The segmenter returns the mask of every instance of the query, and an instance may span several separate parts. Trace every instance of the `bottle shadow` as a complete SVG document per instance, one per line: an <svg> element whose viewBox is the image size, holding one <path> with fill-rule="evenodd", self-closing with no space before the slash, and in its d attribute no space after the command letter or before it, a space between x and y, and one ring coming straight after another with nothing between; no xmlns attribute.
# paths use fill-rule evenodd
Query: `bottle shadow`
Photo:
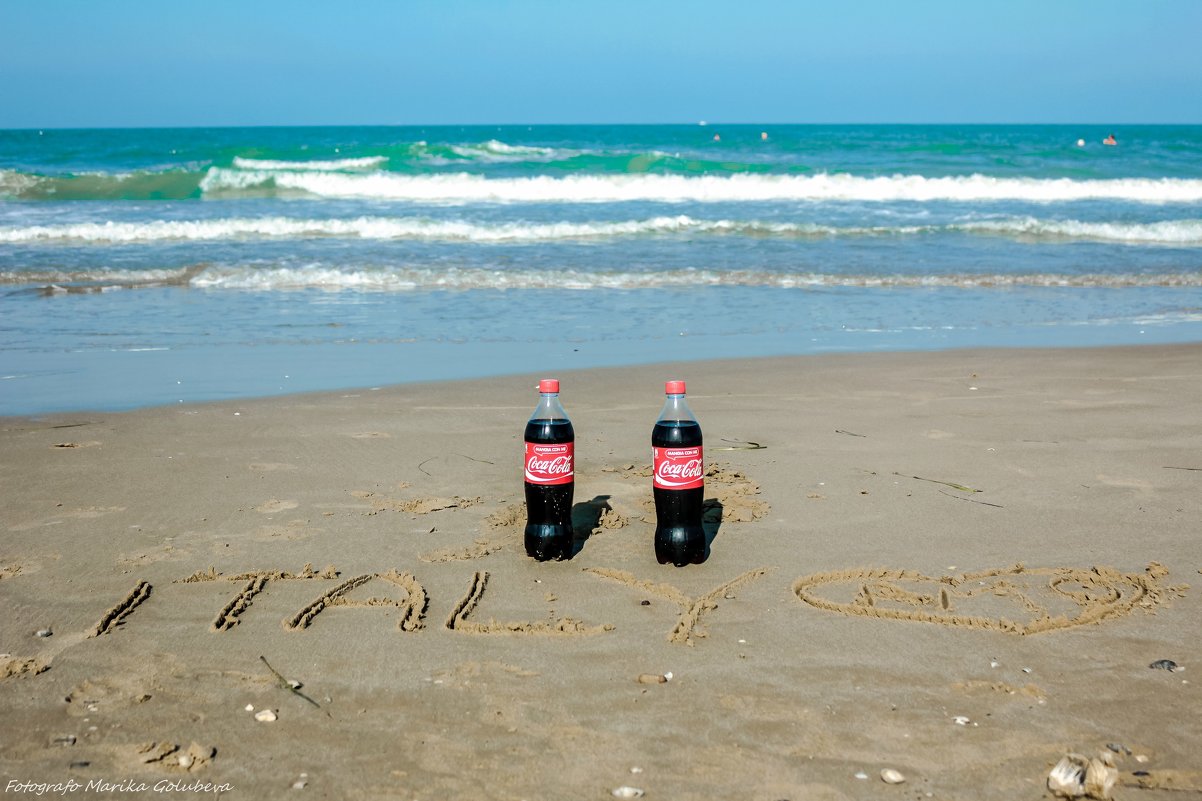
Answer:
<svg viewBox="0 0 1202 801"><path fill-rule="evenodd" d="M568 558L572 558L581 551L594 530L599 527L601 515L613 508L609 505L610 495L599 495L587 501L583 501L573 505L571 514L573 530L573 546Z"/></svg>
<svg viewBox="0 0 1202 801"><path fill-rule="evenodd" d="M711 498L703 500L702 521L702 526L706 539L705 559L709 557L712 544L717 537L722 524L724 507L720 500L716 498Z"/></svg>

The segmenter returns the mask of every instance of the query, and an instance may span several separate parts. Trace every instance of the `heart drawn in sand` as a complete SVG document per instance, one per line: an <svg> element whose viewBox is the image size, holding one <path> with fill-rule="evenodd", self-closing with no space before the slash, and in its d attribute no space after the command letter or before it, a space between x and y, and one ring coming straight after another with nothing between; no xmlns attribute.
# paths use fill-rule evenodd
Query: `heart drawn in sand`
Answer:
<svg viewBox="0 0 1202 801"><path fill-rule="evenodd" d="M1020 634L1031 634L1061 630L1128 614L1136 608L1148 610L1166 602L1169 594L1181 594L1185 588L1160 584L1169 571L1152 562L1143 573L1126 574L1109 567L1075 568L1071 567L1027 568L1023 565L936 578L911 570L858 568L808 575L795 581L792 590L801 601L816 608L847 615L931 623Z"/></svg>

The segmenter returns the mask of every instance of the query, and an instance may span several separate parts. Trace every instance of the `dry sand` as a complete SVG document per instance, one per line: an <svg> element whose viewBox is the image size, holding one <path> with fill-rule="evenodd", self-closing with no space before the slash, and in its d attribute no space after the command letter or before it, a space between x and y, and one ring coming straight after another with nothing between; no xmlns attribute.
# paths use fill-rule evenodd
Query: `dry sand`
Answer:
<svg viewBox="0 0 1202 801"><path fill-rule="evenodd" d="M652 799L1039 799L1060 756L1111 750L1120 771L1121 799L1202 798L1202 593L1187 586L1202 583L1202 345L1151 348L856 355L644 367L561 374L564 401L577 430L578 553L570 561L536 564L522 553L521 429L535 401L534 376L0 422L0 720L0 785L17 794L40 782L120 796L205 787L230 798L601 799L626 786ZM705 432L711 517L721 515L707 563L680 569L655 564L651 546L649 436L665 378L684 378ZM906 777L895 786L879 778L886 767ZM1187 671L1148 667L1168 658Z"/></svg>

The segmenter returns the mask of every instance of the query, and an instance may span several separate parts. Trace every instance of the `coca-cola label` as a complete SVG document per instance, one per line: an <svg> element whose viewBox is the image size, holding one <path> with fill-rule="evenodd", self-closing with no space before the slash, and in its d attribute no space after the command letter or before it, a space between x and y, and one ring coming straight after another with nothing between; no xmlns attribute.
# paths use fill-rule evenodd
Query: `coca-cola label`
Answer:
<svg viewBox="0 0 1202 801"><path fill-rule="evenodd" d="M701 488L704 483L703 446L681 448L675 447L653 447L653 459L654 473L653 486L657 488L677 490Z"/></svg>
<svg viewBox="0 0 1202 801"><path fill-rule="evenodd" d="M558 485L572 482L574 477L574 443L544 444L525 442L525 482L542 485Z"/></svg>

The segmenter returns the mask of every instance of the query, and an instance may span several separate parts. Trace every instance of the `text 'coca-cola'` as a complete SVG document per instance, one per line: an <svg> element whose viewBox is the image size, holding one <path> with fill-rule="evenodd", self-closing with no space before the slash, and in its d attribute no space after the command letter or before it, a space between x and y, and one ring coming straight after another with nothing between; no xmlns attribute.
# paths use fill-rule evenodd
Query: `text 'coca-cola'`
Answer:
<svg viewBox="0 0 1202 801"><path fill-rule="evenodd" d="M532 483L546 485L564 484L572 481L574 477L574 443L552 444L540 444L525 442L525 481Z"/></svg>

